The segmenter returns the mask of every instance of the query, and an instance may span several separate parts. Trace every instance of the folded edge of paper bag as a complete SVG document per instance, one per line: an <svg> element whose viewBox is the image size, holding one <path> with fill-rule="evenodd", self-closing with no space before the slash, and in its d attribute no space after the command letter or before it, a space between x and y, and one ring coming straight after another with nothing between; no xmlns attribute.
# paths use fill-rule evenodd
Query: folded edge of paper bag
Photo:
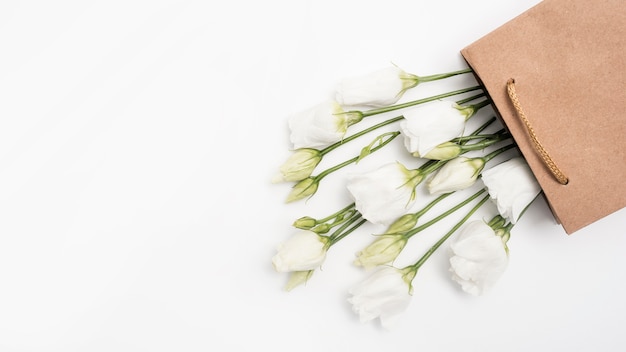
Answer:
<svg viewBox="0 0 626 352"><path fill-rule="evenodd" d="M626 206L626 8L622 0L601 0L590 2L583 0L545 0L463 49L461 53L492 100L496 112L510 132L541 186L547 201L557 221L570 234ZM536 150L527 127L521 120L507 93L506 84L512 77L515 81L515 86L520 103L537 137L551 158L569 179L567 186L558 182Z"/></svg>

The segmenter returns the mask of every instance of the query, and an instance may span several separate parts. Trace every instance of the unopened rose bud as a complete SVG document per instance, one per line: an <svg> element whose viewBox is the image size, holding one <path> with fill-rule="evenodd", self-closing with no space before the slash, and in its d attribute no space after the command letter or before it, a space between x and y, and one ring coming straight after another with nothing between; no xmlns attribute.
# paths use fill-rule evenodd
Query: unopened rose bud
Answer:
<svg viewBox="0 0 626 352"><path fill-rule="evenodd" d="M385 234L378 237L367 247L357 254L357 259L355 260L355 264L366 268L370 268L389 263L396 259L409 240L403 234Z"/></svg>
<svg viewBox="0 0 626 352"><path fill-rule="evenodd" d="M311 270L307 271L297 271L291 272L287 283L285 287L285 291L290 291L296 287L297 287L306 283L314 273L314 270Z"/></svg>
<svg viewBox="0 0 626 352"><path fill-rule="evenodd" d="M293 224L293 226L300 229L308 230L312 228L317 225L317 223L316 219L307 216L297 219Z"/></svg>
<svg viewBox="0 0 626 352"><path fill-rule="evenodd" d="M436 160L449 160L454 158L458 156L462 153L463 149L460 145L452 142L447 142L440 144L422 156L417 151L413 154L415 157L419 157L427 159Z"/></svg>
<svg viewBox="0 0 626 352"><path fill-rule="evenodd" d="M318 187L318 182L314 177L309 177L297 183L292 189L285 202L291 202L306 198L312 195L317 191Z"/></svg>
<svg viewBox="0 0 626 352"><path fill-rule="evenodd" d="M271 180L275 183L281 182L300 181L310 176L316 167L320 162L322 158L320 151L315 149L305 148L301 149L297 149L280 168L278 174Z"/></svg>
<svg viewBox="0 0 626 352"><path fill-rule="evenodd" d="M385 234L393 234L405 232L412 229L417 223L417 217L413 214L405 214L392 223L387 230Z"/></svg>
<svg viewBox="0 0 626 352"><path fill-rule="evenodd" d="M476 181L486 162L481 158L474 158L458 157L449 161L428 181L427 186L430 194L444 194L464 189L473 185Z"/></svg>

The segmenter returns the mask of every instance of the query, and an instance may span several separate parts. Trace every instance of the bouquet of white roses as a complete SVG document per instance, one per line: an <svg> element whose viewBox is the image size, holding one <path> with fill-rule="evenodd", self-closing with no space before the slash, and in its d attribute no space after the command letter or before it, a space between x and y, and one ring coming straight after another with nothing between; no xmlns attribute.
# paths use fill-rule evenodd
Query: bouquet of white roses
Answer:
<svg viewBox="0 0 626 352"><path fill-rule="evenodd" d="M514 226L530 203L537 197L541 190L524 159L515 154L515 142L494 117L478 113L491 103L479 84L448 92L398 104L407 91L425 83L470 73L469 69L442 74L419 76L408 73L397 67L391 67L359 77L347 78L335 87L334 98L291 116L288 121L293 152L274 177L274 182L293 182L293 187L286 199L290 203L318 195L324 178L360 161L396 141L402 142L402 158L408 157L413 167L395 159L381 161L378 167L359 173L345 173L343 180L352 200L340 209L322 217L304 216L294 221L295 232L280 244L272 261L275 271L290 273L286 288L290 290L307 282L325 260L330 248L367 222L381 226L387 230L374 236L370 244L357 250L354 264L369 271L369 276L350 291L348 300L363 322L379 318L383 326L388 326L409 304L413 290L412 283L422 265L444 244L449 245L451 278L470 294L480 295L492 287L507 267L509 251L507 244ZM464 212L434 244L414 262L400 267L394 265L412 237L453 214ZM368 143L362 146L358 155L348 155L343 161L318 172L322 160L332 152L336 154L348 143L369 137ZM494 203L497 210L488 219L474 218L475 212L487 203ZM453 205L443 211L433 214L444 199ZM470 118L477 128L470 129Z"/></svg>

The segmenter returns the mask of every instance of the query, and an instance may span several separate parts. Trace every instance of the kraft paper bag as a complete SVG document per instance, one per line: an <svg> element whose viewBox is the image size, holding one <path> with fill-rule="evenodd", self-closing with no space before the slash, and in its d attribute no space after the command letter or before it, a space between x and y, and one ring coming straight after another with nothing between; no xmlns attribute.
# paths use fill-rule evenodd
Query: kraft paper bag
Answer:
<svg viewBox="0 0 626 352"><path fill-rule="evenodd" d="M463 49L461 53L493 101L495 110L511 133L541 186L554 216L568 235L626 206L626 0L545 0Z"/></svg>

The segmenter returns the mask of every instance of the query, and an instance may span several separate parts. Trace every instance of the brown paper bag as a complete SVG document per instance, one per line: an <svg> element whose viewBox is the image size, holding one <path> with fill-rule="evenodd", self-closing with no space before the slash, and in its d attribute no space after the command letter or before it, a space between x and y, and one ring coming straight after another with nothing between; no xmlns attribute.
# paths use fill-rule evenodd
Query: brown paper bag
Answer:
<svg viewBox="0 0 626 352"><path fill-rule="evenodd" d="M545 0L462 50L461 53L485 88L493 101L495 109L511 133L535 175L557 220L568 234L572 233L626 206L626 2L622 0ZM566 185L560 183L548 164L549 160L567 179ZM507 83L511 78L515 81L508 91ZM539 154L542 146L548 159ZM517 98L518 106L514 106L511 98ZM533 135L540 145L533 142ZM530 125L523 122L525 117Z"/></svg>

